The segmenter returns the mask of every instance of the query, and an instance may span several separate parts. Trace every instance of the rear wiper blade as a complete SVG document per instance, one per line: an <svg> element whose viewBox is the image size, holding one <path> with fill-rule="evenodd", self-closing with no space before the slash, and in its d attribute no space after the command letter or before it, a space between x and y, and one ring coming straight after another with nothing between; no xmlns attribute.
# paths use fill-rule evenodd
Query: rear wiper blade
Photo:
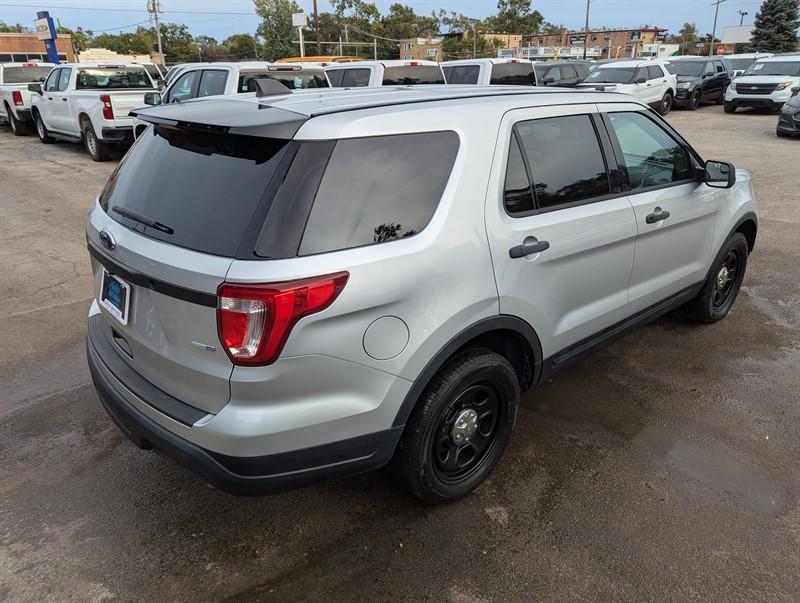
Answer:
<svg viewBox="0 0 800 603"><path fill-rule="evenodd" d="M117 205L111 207L113 211L123 216L145 225L166 233L167 234L174 234L174 230L170 227L152 219L139 213L121 206Z"/></svg>

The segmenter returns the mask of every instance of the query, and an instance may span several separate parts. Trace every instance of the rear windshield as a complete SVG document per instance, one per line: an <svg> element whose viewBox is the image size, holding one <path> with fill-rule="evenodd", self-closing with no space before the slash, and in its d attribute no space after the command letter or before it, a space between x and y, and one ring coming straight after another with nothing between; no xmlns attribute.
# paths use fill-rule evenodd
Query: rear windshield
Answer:
<svg viewBox="0 0 800 603"><path fill-rule="evenodd" d="M478 84L480 69L478 65L453 65L442 67L447 84L463 84L471 85Z"/></svg>
<svg viewBox="0 0 800 603"><path fill-rule="evenodd" d="M745 71L744 75L775 76L800 76L800 61L796 62L784 61L761 61L753 64Z"/></svg>
<svg viewBox="0 0 800 603"><path fill-rule="evenodd" d="M500 63L492 65L490 85L524 85L531 86L535 85L535 78L532 64L528 63Z"/></svg>
<svg viewBox="0 0 800 603"><path fill-rule="evenodd" d="M246 73L240 75L238 87L238 92L256 92L256 85L255 81L259 79L268 79L277 81L292 90L319 88L325 88L329 87L328 82L322 69L315 71L294 71L278 72L270 71Z"/></svg>
<svg viewBox="0 0 800 603"><path fill-rule="evenodd" d="M52 69L51 67L5 67L2 72L3 74L3 83L7 84L30 83L43 82L47 77Z"/></svg>
<svg viewBox="0 0 800 603"><path fill-rule="evenodd" d="M76 87L78 89L127 89L152 88L153 84L144 68L138 67L136 68L84 68L79 71Z"/></svg>
<svg viewBox="0 0 800 603"><path fill-rule="evenodd" d="M383 85L406 85L429 84L445 84L445 80L440 66L417 65L415 66L409 65L407 66L389 67L385 68L383 78Z"/></svg>
<svg viewBox="0 0 800 603"><path fill-rule="evenodd" d="M183 247L219 256L234 257L246 229L287 146L288 141L261 138L188 131L161 125L149 129L129 151L108 182L100 197L101 206L113 219L147 236ZM114 207L123 207L175 231L170 233L140 223L115 211Z"/></svg>

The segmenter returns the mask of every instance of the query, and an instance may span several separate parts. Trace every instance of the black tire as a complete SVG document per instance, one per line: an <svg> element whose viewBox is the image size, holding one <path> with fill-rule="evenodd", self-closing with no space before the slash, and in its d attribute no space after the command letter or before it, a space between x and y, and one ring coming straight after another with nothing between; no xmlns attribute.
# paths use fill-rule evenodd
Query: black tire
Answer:
<svg viewBox="0 0 800 603"><path fill-rule="evenodd" d="M737 296L745 275L749 251L747 240L742 233L735 233L726 242L724 246L701 291L696 298L685 305L682 309L682 313L693 320L703 323L713 323L723 319L729 312Z"/></svg>
<svg viewBox="0 0 800 603"><path fill-rule="evenodd" d="M14 136L24 136L28 134L28 124L24 122L17 119L8 105L5 106L6 113L8 117L8 123L11 130Z"/></svg>
<svg viewBox="0 0 800 603"><path fill-rule="evenodd" d="M702 94L699 90L695 90L692 94L689 101L687 105L687 109L691 111L695 111L701 106L702 102Z"/></svg>
<svg viewBox="0 0 800 603"><path fill-rule="evenodd" d="M88 153L93 160L99 162L108 161L111 157L111 149L109 145L99 140L96 135L91 124L88 120L84 120L83 129L83 137L84 145Z"/></svg>
<svg viewBox="0 0 800 603"><path fill-rule="evenodd" d="M40 141L44 144L50 144L56 141L50 136L50 135L38 111L33 113L34 124L36 131Z"/></svg>
<svg viewBox="0 0 800 603"><path fill-rule="evenodd" d="M473 490L493 471L508 444L515 420L520 392L519 381L513 368L505 358L485 348L475 347L460 352L448 361L433 378L419 400L406 426L390 466L391 474L418 498L433 505L459 499ZM457 433L457 424L468 430ZM460 444L457 438L465 438Z"/></svg>
<svg viewBox="0 0 800 603"><path fill-rule="evenodd" d="M659 106L658 113L663 116L669 114L672 108L673 104L673 97L670 92L666 92L662 98L662 100Z"/></svg>
<svg viewBox="0 0 800 603"><path fill-rule="evenodd" d="M723 105L724 103L724 90L715 100L715 104L718 105Z"/></svg>
<svg viewBox="0 0 800 603"><path fill-rule="evenodd" d="M725 103L724 106L724 112L727 114L732 114L736 112L736 107L729 103Z"/></svg>

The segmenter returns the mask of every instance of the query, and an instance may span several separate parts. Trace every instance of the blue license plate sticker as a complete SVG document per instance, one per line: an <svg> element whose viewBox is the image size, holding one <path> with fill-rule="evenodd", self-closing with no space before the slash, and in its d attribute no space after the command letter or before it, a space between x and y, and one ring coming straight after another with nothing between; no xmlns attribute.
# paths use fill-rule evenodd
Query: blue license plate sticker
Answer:
<svg viewBox="0 0 800 603"><path fill-rule="evenodd" d="M103 307L125 326L127 323L130 304L130 285L119 277L110 273L106 270L103 270L100 297L100 302Z"/></svg>

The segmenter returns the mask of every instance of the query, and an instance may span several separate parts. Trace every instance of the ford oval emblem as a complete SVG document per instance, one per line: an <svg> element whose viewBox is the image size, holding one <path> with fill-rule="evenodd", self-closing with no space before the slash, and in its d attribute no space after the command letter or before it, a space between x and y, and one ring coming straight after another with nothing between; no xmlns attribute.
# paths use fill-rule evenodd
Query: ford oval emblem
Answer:
<svg viewBox="0 0 800 603"><path fill-rule="evenodd" d="M116 241L113 235L108 231L104 229L99 234L99 238L102 244L109 250L114 250L116 246Z"/></svg>

